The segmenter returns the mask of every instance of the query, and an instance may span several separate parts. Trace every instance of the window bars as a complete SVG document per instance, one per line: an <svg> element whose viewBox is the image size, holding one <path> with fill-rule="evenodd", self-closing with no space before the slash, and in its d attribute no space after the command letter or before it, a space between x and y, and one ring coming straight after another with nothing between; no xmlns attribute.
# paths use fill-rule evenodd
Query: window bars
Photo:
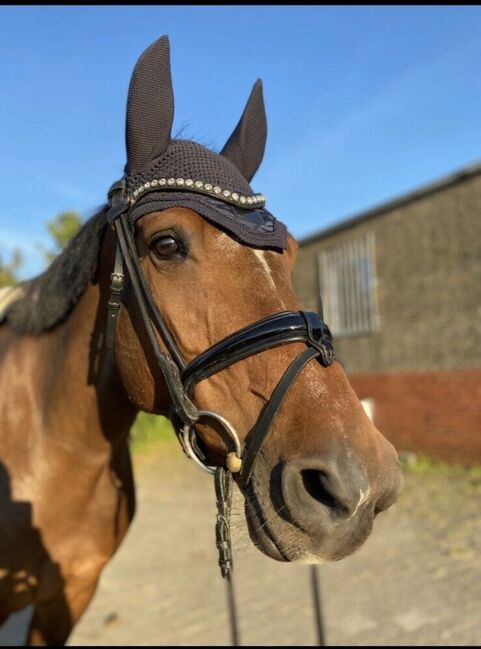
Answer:
<svg viewBox="0 0 481 649"><path fill-rule="evenodd" d="M373 232L360 237L347 240L329 247L322 251L318 255L319 299L324 308L323 316L334 336L348 336L368 334L379 329L379 320L377 298L377 286L375 264L375 244Z"/></svg>

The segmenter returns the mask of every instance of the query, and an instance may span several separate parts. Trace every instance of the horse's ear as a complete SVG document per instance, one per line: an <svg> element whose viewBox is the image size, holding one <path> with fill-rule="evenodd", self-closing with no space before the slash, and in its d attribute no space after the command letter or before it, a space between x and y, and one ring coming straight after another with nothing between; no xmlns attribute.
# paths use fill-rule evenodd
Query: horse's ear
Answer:
<svg viewBox="0 0 481 649"><path fill-rule="evenodd" d="M153 159L163 154L170 144L174 110L174 101L170 67L169 40L167 36L162 36L145 50L139 59L134 69L129 88L127 107L126 135L127 161L126 170L129 175L140 171L151 163Z"/></svg>
<svg viewBox="0 0 481 649"><path fill-rule="evenodd" d="M243 113L236 127L222 150L221 154L232 162L239 170L246 179L250 182L261 163L264 153L267 134L267 123L262 88L262 83L259 78L254 85Z"/></svg>

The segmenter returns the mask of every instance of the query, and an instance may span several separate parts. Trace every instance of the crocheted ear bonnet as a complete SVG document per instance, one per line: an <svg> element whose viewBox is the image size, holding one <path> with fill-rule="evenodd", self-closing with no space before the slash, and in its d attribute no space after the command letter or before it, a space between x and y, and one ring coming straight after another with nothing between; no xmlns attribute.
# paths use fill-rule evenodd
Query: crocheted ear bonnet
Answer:
<svg viewBox="0 0 481 649"><path fill-rule="evenodd" d="M265 198L262 194L254 192L249 183L256 172L263 158L267 132L267 127L261 81L255 83L243 113L235 129L220 153L216 153L196 142L180 139L172 139L171 134L174 112L174 102L171 76L168 37L164 35L143 52L136 65L130 83L127 106L126 137L127 160L123 185L130 206L129 219L131 226L145 214L173 207L191 208L207 220L232 235L241 242L254 247L282 249L287 247L287 228L265 209Z"/></svg>

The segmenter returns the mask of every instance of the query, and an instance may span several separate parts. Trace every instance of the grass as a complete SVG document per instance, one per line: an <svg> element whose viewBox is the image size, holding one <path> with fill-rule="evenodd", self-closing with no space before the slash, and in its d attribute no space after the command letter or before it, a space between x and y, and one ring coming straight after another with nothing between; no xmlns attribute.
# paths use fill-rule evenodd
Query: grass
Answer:
<svg viewBox="0 0 481 649"><path fill-rule="evenodd" d="M130 447L133 452L147 452L157 445L177 443L176 436L169 420L162 416L140 412L136 419L130 435ZM424 454L407 451L403 451L399 454L401 466L404 471L416 474L431 475L440 474L465 477L476 482L481 481L481 465L467 466L449 463L436 459Z"/></svg>
<svg viewBox="0 0 481 649"><path fill-rule="evenodd" d="M419 474L440 474L461 475L474 480L481 480L481 465L475 465L469 466L458 464L449 463L444 461L433 458L425 454L408 451L404 451L399 454L402 469L408 472Z"/></svg>
<svg viewBox="0 0 481 649"><path fill-rule="evenodd" d="M130 447L133 452L144 452L148 451L154 446L161 444L170 444L177 441L174 431L170 422L167 418L159 415L151 415L144 412L140 412L137 417L131 430L130 437Z"/></svg>

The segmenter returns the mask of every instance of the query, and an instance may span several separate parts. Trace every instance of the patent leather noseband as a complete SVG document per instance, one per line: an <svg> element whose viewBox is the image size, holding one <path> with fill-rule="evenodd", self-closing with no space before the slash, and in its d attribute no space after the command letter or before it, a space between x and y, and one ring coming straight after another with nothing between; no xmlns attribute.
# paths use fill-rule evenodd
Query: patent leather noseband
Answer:
<svg viewBox="0 0 481 649"><path fill-rule="evenodd" d="M334 357L331 333L317 313L305 311L287 311L276 313L236 331L186 363L154 300L141 268L132 232L128 222L128 213L132 206L126 201L123 180L113 185L109 193L110 203L107 219L114 227L117 237L117 248L114 270L112 274L108 310L107 344L112 348L124 281L124 264L127 269L141 317L153 352L164 376L172 399L172 405L169 414L184 451L204 470L214 474L215 468L207 465L197 442L194 424L202 418L213 418L222 426L227 446L226 467L229 472L237 475L238 482L245 487L250 481L256 457L287 392L303 368L315 357L324 368L332 364ZM197 384L235 363L260 352L294 342L304 342L307 347L287 368L247 437L248 441L243 449L237 432L232 424L218 412L197 409L192 400L194 389ZM161 351L156 332L165 345L167 352Z"/></svg>

